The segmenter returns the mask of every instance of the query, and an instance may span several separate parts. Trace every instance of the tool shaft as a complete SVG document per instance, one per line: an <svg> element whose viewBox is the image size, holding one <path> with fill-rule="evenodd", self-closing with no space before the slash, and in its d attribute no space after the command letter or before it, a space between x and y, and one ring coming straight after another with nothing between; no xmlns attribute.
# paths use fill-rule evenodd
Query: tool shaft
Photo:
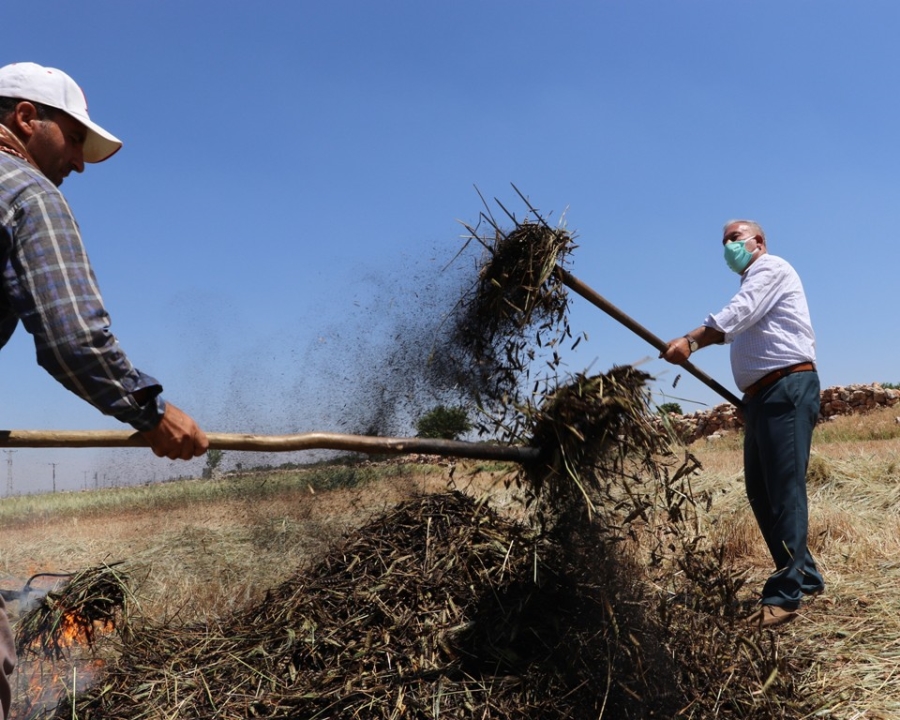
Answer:
<svg viewBox="0 0 900 720"><path fill-rule="evenodd" d="M409 454L413 453L526 463L536 460L540 454L537 448L426 438L381 437L320 432L289 435L269 435L218 433L207 433L210 449L238 451L282 452L319 449L341 450L373 454ZM0 430L0 447L33 448L110 448L147 447L148 443L140 433L125 431Z"/></svg>
<svg viewBox="0 0 900 720"><path fill-rule="evenodd" d="M667 348L667 344L603 297L591 288L562 268L557 268L565 285L602 310L660 351L664 352ZM743 407L743 402L726 388L688 361L684 361L680 366L738 408Z"/></svg>

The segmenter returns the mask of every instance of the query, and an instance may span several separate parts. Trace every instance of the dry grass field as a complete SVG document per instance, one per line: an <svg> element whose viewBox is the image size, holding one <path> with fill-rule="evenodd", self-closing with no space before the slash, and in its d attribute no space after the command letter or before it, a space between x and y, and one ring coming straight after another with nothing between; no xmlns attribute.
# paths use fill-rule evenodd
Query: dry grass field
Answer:
<svg viewBox="0 0 900 720"><path fill-rule="evenodd" d="M817 428L807 485L810 502L810 546L827 582L826 593L804 605L800 619L779 632L783 653L799 653L815 659L807 677L800 678L801 687L820 701L821 717L900 719L900 429L896 409L885 409L869 415L842 417ZM716 490L716 502L709 516L709 534L726 542L735 565L748 567L750 586L760 585L770 569L750 511L743 497L739 440L735 437L711 443L699 442L693 448L705 466L697 486Z"/></svg>
<svg viewBox="0 0 900 720"><path fill-rule="evenodd" d="M236 476L214 481L190 481L143 487L5 499L0 505L0 587L17 590L36 572L69 572L121 560L134 581L135 599L145 617L188 622L218 616L260 600L299 566L325 551L343 534L412 496L453 487L489 500L499 511L519 517L524 508L503 483L504 467L461 463L400 463L393 462ZM817 428L809 480L812 548L828 584L825 594L806 603L798 620L777 632L779 653L805 657L803 676L792 679L805 695L815 698L816 711L808 717L839 718L843 720L900 718L900 427L894 410L881 410L870 415L840 418ZM771 570L742 490L740 438L734 434L714 441L699 441L689 449L703 465L692 484L696 493L708 492L714 501L702 516L702 532L726 548L730 564L745 570L747 598ZM20 702L32 690L19 682Z"/></svg>

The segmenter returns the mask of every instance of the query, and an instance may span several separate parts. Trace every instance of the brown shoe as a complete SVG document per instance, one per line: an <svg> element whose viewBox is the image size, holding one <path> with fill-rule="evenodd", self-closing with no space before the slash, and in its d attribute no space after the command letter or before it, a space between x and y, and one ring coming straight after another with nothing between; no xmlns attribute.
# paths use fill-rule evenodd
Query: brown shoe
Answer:
<svg viewBox="0 0 900 720"><path fill-rule="evenodd" d="M769 628L778 626L789 622L796 618L798 614L796 610L790 610L776 605L764 604L761 608L748 617L748 623L761 628Z"/></svg>

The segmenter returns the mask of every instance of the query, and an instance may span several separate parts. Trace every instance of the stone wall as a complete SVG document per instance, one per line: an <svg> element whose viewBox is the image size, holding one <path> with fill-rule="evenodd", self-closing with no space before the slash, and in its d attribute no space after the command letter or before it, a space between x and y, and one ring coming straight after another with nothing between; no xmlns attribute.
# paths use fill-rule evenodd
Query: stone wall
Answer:
<svg viewBox="0 0 900 720"><path fill-rule="evenodd" d="M871 385L860 385L838 386L825 389L821 394L820 422L836 416L865 413L878 408L894 406L900 402L900 390L885 388L876 383ZM735 407L727 403L705 411L682 415L670 414L669 417L676 432L689 443L704 437L708 437L739 429L742 425Z"/></svg>

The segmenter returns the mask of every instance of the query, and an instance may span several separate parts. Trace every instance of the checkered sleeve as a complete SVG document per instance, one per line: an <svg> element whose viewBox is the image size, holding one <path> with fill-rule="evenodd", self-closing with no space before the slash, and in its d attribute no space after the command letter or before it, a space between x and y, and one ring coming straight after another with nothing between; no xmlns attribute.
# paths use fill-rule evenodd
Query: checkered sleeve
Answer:
<svg viewBox="0 0 900 720"><path fill-rule="evenodd" d="M13 311L34 339L38 363L65 387L100 410L140 430L149 430L157 425L164 409L159 381L134 368L110 330L110 321L76 223L63 196L49 184L39 183L25 191L18 199L10 225L13 229L9 254L4 270L4 282ZM132 395L140 389L152 399L140 405Z"/></svg>

